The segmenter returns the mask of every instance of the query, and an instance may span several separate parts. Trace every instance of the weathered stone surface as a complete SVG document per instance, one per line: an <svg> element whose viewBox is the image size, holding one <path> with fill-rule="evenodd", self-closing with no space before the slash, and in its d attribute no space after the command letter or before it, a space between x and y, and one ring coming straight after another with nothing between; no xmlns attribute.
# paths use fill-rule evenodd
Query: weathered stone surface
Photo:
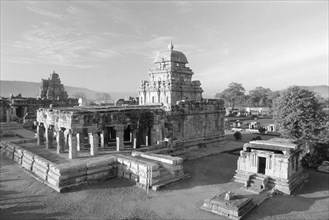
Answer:
<svg viewBox="0 0 329 220"><path fill-rule="evenodd" d="M226 192L216 195L204 200L204 204L201 207L201 209L220 215L233 219L239 219L241 218L249 212L256 206L253 202L251 198L247 198L243 196L234 194L230 192Z"/></svg>

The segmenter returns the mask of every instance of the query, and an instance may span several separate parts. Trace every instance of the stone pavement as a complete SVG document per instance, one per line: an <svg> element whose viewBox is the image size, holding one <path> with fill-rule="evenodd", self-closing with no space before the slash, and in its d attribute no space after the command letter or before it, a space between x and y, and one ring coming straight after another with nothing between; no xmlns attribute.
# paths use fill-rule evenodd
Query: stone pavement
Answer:
<svg viewBox="0 0 329 220"><path fill-rule="evenodd" d="M36 133L27 129L21 128L17 128L19 129L15 129L11 130L11 132L16 134L17 135L22 137L25 138L31 139L36 137L35 135Z"/></svg>

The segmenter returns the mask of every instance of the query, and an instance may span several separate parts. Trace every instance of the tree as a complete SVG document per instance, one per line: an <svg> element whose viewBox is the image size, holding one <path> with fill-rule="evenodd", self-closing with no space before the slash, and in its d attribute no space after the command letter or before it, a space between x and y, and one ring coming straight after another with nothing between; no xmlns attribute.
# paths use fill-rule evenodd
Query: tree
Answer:
<svg viewBox="0 0 329 220"><path fill-rule="evenodd" d="M250 99L249 97L250 102L254 108L255 107L259 106L261 107L266 106L270 106L270 101L269 96L272 92L269 88L257 87L253 90L249 91Z"/></svg>
<svg viewBox="0 0 329 220"><path fill-rule="evenodd" d="M265 134L266 130L264 127L259 127L258 130L260 133L261 134Z"/></svg>
<svg viewBox="0 0 329 220"><path fill-rule="evenodd" d="M272 107L273 105L274 100L280 96L280 91L272 91L269 95L268 97L269 101L269 107Z"/></svg>
<svg viewBox="0 0 329 220"><path fill-rule="evenodd" d="M242 135L241 132L237 131L232 135L235 137L236 141L241 140L242 139Z"/></svg>
<svg viewBox="0 0 329 220"><path fill-rule="evenodd" d="M226 88L223 92L215 94L215 98L220 98L224 100L225 101L225 105L228 106L232 107L233 110L237 105L241 105L244 101L244 96L245 90L242 84L233 82L229 84L228 88Z"/></svg>
<svg viewBox="0 0 329 220"><path fill-rule="evenodd" d="M326 135L325 135L328 130L328 124L327 122L328 118L324 114L314 92L307 90L301 88L296 86L293 86L281 92L280 96L275 99L274 106L274 113L273 117L279 127L279 131L283 137L296 139L306 141L304 140L320 139L323 141L328 141Z"/></svg>
<svg viewBox="0 0 329 220"><path fill-rule="evenodd" d="M107 93L96 93L96 101L98 101L100 103L110 103L112 99L111 95Z"/></svg>

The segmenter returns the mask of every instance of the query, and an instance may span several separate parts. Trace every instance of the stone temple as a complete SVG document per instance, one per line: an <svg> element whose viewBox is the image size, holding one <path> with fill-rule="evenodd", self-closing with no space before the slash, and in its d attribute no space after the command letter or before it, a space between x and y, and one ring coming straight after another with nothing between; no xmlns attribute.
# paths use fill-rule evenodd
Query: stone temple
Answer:
<svg viewBox="0 0 329 220"><path fill-rule="evenodd" d="M37 97L25 97L20 94L16 96L12 95L8 98L0 97L0 122L15 122L24 123L24 126L30 127L36 119L36 113L37 109L42 108L48 107L51 105L54 107L72 107L78 105L78 99L73 98L69 98L67 93L60 79L59 74L55 72L51 73L48 79L42 79L39 90L39 93Z"/></svg>
<svg viewBox="0 0 329 220"><path fill-rule="evenodd" d="M56 147L58 153L63 153L65 148L69 147L69 155L71 159L79 157L79 151L83 149L90 149L91 155L97 155L99 150L105 150L123 151L141 148L151 149L159 149L158 153L164 153L174 155L182 155L190 148L203 147L216 144L224 139L224 108L223 101L218 99L202 99L201 81L192 81L193 71L187 66L188 62L186 56L181 52L173 50L174 46L170 43L168 50L159 52L154 61L154 66L149 72L149 81L142 81L139 91L139 105L107 106L84 106L65 108L42 108L37 111L38 128L37 133L39 145L45 143L48 148ZM49 89L46 95L56 94L56 91ZM53 144L54 135L56 135L56 143Z"/></svg>
<svg viewBox="0 0 329 220"><path fill-rule="evenodd" d="M202 101L202 91L200 80L192 81L193 71L185 65L188 63L186 56L181 52L172 50L174 47L171 42L167 50L159 52L154 61L154 67L149 72L149 81L142 81L140 90L139 91L139 95L140 105L160 103L170 109L171 105L175 105L179 101L183 100Z"/></svg>
<svg viewBox="0 0 329 220"><path fill-rule="evenodd" d="M237 162L237 168L234 181L244 183L246 187L256 191L261 191L266 189L264 188L273 188L286 194L291 194L295 189L301 185L307 176L303 171L303 169L300 163L303 149L301 143L289 139L277 138L273 138L269 140L263 140L251 141L245 144L242 151L240 151L240 156Z"/></svg>
<svg viewBox="0 0 329 220"><path fill-rule="evenodd" d="M54 72L53 72L48 79L42 79L41 86L40 84L40 89L38 98L52 100L66 100L68 97L68 95L64 88L64 85L62 84L58 74Z"/></svg>

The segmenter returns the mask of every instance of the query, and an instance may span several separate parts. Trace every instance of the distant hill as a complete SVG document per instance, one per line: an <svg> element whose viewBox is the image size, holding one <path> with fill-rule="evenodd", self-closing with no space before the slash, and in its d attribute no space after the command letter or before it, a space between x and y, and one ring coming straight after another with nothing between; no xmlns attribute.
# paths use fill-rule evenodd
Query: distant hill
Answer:
<svg viewBox="0 0 329 220"><path fill-rule="evenodd" d="M304 89L306 89L312 91L321 96L325 98L329 98L329 86L325 85L320 85L318 86L299 86L302 87Z"/></svg>
<svg viewBox="0 0 329 220"><path fill-rule="evenodd" d="M0 96L5 97L9 97L10 94L16 95L19 93L21 93L23 97L36 97L39 91L40 83L33 82L19 81L12 81L0 80ZM85 93L88 99L94 99L96 95L99 91L92 90L85 88L66 86L64 83L64 86L69 96L71 96L76 93L81 92ZM320 85L318 86L301 86L299 87L313 91L321 96L325 98L329 98L329 86L325 85ZM114 101L119 98L123 98L131 96L135 97L138 96L137 91L135 92L108 92L111 96Z"/></svg>
<svg viewBox="0 0 329 220"><path fill-rule="evenodd" d="M16 95L19 93L21 93L23 97L35 97L37 96L39 91L40 83L33 82L19 81L12 81L0 80L0 96L3 97L9 97L10 95L11 94ZM64 83L64 86L69 96L71 96L76 93L81 92L85 93L88 99L93 99L96 97L96 93L100 93L99 91L91 90L90 89L77 87L67 86ZM137 91L136 93L122 92L108 92L111 96L113 100L115 100L119 98L124 98L129 96L133 96L133 97L137 96Z"/></svg>

